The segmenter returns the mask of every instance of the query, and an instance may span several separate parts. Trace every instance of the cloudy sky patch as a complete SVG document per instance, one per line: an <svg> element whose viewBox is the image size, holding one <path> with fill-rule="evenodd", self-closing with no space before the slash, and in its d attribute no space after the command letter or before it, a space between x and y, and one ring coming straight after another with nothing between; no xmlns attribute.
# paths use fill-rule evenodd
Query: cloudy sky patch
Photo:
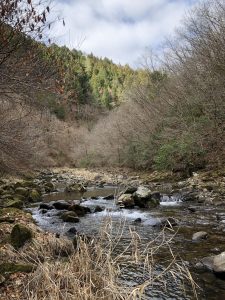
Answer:
<svg viewBox="0 0 225 300"><path fill-rule="evenodd" d="M157 49L165 37L171 34L178 25L186 10L195 4L199 0L65 0L56 0L57 4L55 9L65 18L66 23L66 27L57 25L54 31L54 39L58 44L81 50L87 53L92 53L97 56L102 57L108 57L117 63L134 65L137 60L145 51L147 47Z"/></svg>

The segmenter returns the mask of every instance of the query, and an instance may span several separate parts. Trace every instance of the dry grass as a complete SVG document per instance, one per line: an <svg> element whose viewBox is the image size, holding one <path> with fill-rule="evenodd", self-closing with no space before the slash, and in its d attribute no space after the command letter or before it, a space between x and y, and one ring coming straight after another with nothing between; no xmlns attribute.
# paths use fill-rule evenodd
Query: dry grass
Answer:
<svg viewBox="0 0 225 300"><path fill-rule="evenodd" d="M160 285L165 294L167 289L167 282L172 280L175 284L174 288L181 290L185 299L185 291L188 286L188 291L192 290L192 299L197 297L195 284L188 269L179 257L175 256L171 248L171 243L173 239L175 232L166 232L166 228L153 240L147 244L143 241L137 233L130 228L129 237L125 246L121 249L121 239L124 238L125 223L121 221L120 226L114 226L112 222L107 220L98 237L93 238L83 237L77 237L77 249L74 251L72 242L62 238L58 239L53 235L48 234L40 237L31 244L18 253L20 260L33 263L38 266L36 271L28 276L24 282L27 282L21 288L20 297L15 299L38 300L76 300L122 299L120 300L149 299L145 294L147 290L148 294L154 291L157 283L157 289ZM137 270L140 275L140 282L130 286L124 277L130 269Z"/></svg>

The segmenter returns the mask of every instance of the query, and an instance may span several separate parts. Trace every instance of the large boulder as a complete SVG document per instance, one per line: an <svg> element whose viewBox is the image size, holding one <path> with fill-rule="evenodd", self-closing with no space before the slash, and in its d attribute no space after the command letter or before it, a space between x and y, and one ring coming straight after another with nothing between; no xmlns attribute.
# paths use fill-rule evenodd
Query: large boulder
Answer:
<svg viewBox="0 0 225 300"><path fill-rule="evenodd" d="M121 208L133 208L135 205L134 198L132 194L123 194L118 198L117 203Z"/></svg>
<svg viewBox="0 0 225 300"><path fill-rule="evenodd" d="M34 202L38 202L42 200L41 193L35 189L32 189L29 193L28 199L30 200L28 201Z"/></svg>
<svg viewBox="0 0 225 300"><path fill-rule="evenodd" d="M222 277L224 280L225 276L225 252L223 252L218 255L214 256L213 261L212 268L214 272L217 276Z"/></svg>
<svg viewBox="0 0 225 300"><path fill-rule="evenodd" d="M136 192L137 191L137 187L132 186L128 186L128 188L127 186L123 193L124 194L132 194Z"/></svg>
<svg viewBox="0 0 225 300"><path fill-rule="evenodd" d="M15 194L21 195L25 197L27 197L29 192L29 190L27 188L23 187L19 187L15 189Z"/></svg>
<svg viewBox="0 0 225 300"><path fill-rule="evenodd" d="M151 193L151 200L155 200L155 201L159 202L161 198L161 196L160 192L156 191L155 191Z"/></svg>
<svg viewBox="0 0 225 300"><path fill-rule="evenodd" d="M69 205L71 204L63 200L58 200L60 201L53 202L52 206L56 209L59 210L68 210L71 205Z"/></svg>
<svg viewBox="0 0 225 300"><path fill-rule="evenodd" d="M31 230L25 226L20 224L16 224L13 228L10 235L11 239L11 243L15 249L18 249L23 246L26 242L31 240L33 236L33 234Z"/></svg>
<svg viewBox="0 0 225 300"><path fill-rule="evenodd" d="M22 209L23 207L23 203L20 199L14 198L16 199L9 199L5 201L4 202L3 206L5 207L3 208L15 208Z"/></svg>
<svg viewBox="0 0 225 300"><path fill-rule="evenodd" d="M200 269L204 269L206 270L213 271L213 266L214 256L209 256L211 257L205 257L200 260L195 266Z"/></svg>
<svg viewBox="0 0 225 300"><path fill-rule="evenodd" d="M192 241L198 241L207 239L208 235L207 232L202 231L194 233L192 237Z"/></svg>
<svg viewBox="0 0 225 300"><path fill-rule="evenodd" d="M159 196L157 199L156 195L152 197L152 193L150 189L146 187L142 186L140 186L134 194L134 199L135 205L136 205L142 208L150 208L155 207L159 205Z"/></svg>
<svg viewBox="0 0 225 300"><path fill-rule="evenodd" d="M178 226L178 220L176 220L176 219L172 217L167 217L169 218L163 218L160 220L161 222L160 226L162 227L166 227L171 228L177 226Z"/></svg>
<svg viewBox="0 0 225 300"><path fill-rule="evenodd" d="M52 210L54 207L51 205L47 203L42 203L39 205L39 209Z"/></svg>
<svg viewBox="0 0 225 300"><path fill-rule="evenodd" d="M65 222L78 223L79 221L79 219L76 213L72 211L67 211L69 212L66 212L61 215L61 219Z"/></svg>
<svg viewBox="0 0 225 300"><path fill-rule="evenodd" d="M77 216L82 217L86 214L87 210L86 211L86 207L84 207L78 204L74 204L70 206L69 209L70 211L75 212Z"/></svg>

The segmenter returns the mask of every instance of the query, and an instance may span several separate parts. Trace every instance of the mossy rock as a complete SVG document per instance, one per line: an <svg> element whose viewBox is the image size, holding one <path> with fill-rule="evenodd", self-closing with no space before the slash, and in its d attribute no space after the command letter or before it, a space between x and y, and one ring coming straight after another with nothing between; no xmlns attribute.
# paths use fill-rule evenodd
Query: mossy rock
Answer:
<svg viewBox="0 0 225 300"><path fill-rule="evenodd" d="M154 208L160 205L160 203L159 199L153 199L155 198L152 199L148 201L147 202L146 207L150 209L153 208Z"/></svg>
<svg viewBox="0 0 225 300"><path fill-rule="evenodd" d="M15 249L18 249L24 245L27 241L31 241L33 234L31 230L25 226L20 224L16 224L13 228L11 234L11 243Z"/></svg>
<svg viewBox="0 0 225 300"><path fill-rule="evenodd" d="M14 197L14 199L18 199L22 201L22 202L26 202L27 197L26 197L22 195L14 195L13 199Z"/></svg>
<svg viewBox="0 0 225 300"><path fill-rule="evenodd" d="M66 212L61 215L61 219L65 222L77 223L79 222L79 218L78 218L76 213L71 211L72 212Z"/></svg>
<svg viewBox="0 0 225 300"><path fill-rule="evenodd" d="M77 216L82 217L86 214L86 208L77 204L73 204L73 205L69 207L69 209L71 212L75 212Z"/></svg>
<svg viewBox="0 0 225 300"><path fill-rule="evenodd" d="M38 202L42 200L41 194L35 189L32 189L30 192L28 197L29 201L34 202Z"/></svg>
<svg viewBox="0 0 225 300"><path fill-rule="evenodd" d="M3 207L4 206L6 208L11 208L9 207L20 209L24 208L23 207L23 203L20 199L14 198L16 199L11 199L4 201Z"/></svg>
<svg viewBox="0 0 225 300"><path fill-rule="evenodd" d="M36 183L35 183L32 181L27 180L27 181L20 182L20 187L27 188L35 188L37 186Z"/></svg>
<svg viewBox="0 0 225 300"><path fill-rule="evenodd" d="M28 264L21 264L10 262L0 263L0 274L2 275L6 275L15 273L20 272L29 273L33 271L34 271L35 267L34 265Z"/></svg>
<svg viewBox="0 0 225 300"><path fill-rule="evenodd" d="M9 194L8 192L6 193L2 195L1 194L1 199L5 200L6 199L12 199L14 197L13 194Z"/></svg>
<svg viewBox="0 0 225 300"><path fill-rule="evenodd" d="M69 185L65 188L65 192L70 193L70 192L74 192L83 193L87 191L87 190L82 184L76 183L74 183Z"/></svg>
<svg viewBox="0 0 225 300"><path fill-rule="evenodd" d="M28 190L28 189L23 187L19 187L15 189L15 193L19 195L26 196L24 197L28 196L29 191Z"/></svg>
<svg viewBox="0 0 225 300"><path fill-rule="evenodd" d="M47 182L44 184L44 188L46 193L50 193L54 191L55 189L55 187L53 183L51 182Z"/></svg>

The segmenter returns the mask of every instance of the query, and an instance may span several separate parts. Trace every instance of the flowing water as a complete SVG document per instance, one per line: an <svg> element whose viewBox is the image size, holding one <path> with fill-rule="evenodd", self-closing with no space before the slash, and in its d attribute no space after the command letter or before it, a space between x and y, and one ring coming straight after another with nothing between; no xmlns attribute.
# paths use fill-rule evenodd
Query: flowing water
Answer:
<svg viewBox="0 0 225 300"><path fill-rule="evenodd" d="M114 200L108 200L104 199L105 196L116 193L117 189L112 187L106 187L104 188L92 188L83 194L58 192L45 196L44 201L48 202L60 200L77 200L86 199L81 201L82 205L94 209L97 205L103 208L102 212L88 214L84 217L80 218L80 222L75 224L62 222L58 215L58 211L54 210L49 211L45 214L41 213L38 207L31 208L34 218L40 227L49 231L62 234L66 234L70 228L75 226L78 232L90 235L96 235L104 222L105 218L110 217L116 228L123 226L123 235L118 245L119 250L124 249L129 242L129 229L131 228L139 234L142 240L147 243L158 236L161 230L157 225L160 219L165 218L172 217L179 220L179 229L173 240L171 245L175 254L179 254L189 267L193 277L199 286L198 293L199 299L219 300L225 299L225 281L218 278L211 272L197 269L194 265L202 258L225 251L225 233L218 229L218 222L215 214L224 212L220 209L211 207L200 206L195 206L196 212L191 214L187 208L187 204L182 202L179 195L172 197L164 194L158 208L149 210L137 208L133 209L119 209L115 204ZM146 299L164 299L168 300L177 299L194 299L194 295L188 292L185 297L177 283L168 278L166 285L166 289L163 288L163 283L157 282L152 290L146 290ZM126 269L121 279L129 286L134 286L140 283L144 278L142 266L141 268L130 269ZM192 242L192 234L198 231L208 231L209 239L199 242ZM163 266L160 264L160 260L165 261L167 254L162 252L159 256L158 273ZM166 232L167 236L174 235L168 229ZM142 218L140 223L134 222L137 218Z"/></svg>

